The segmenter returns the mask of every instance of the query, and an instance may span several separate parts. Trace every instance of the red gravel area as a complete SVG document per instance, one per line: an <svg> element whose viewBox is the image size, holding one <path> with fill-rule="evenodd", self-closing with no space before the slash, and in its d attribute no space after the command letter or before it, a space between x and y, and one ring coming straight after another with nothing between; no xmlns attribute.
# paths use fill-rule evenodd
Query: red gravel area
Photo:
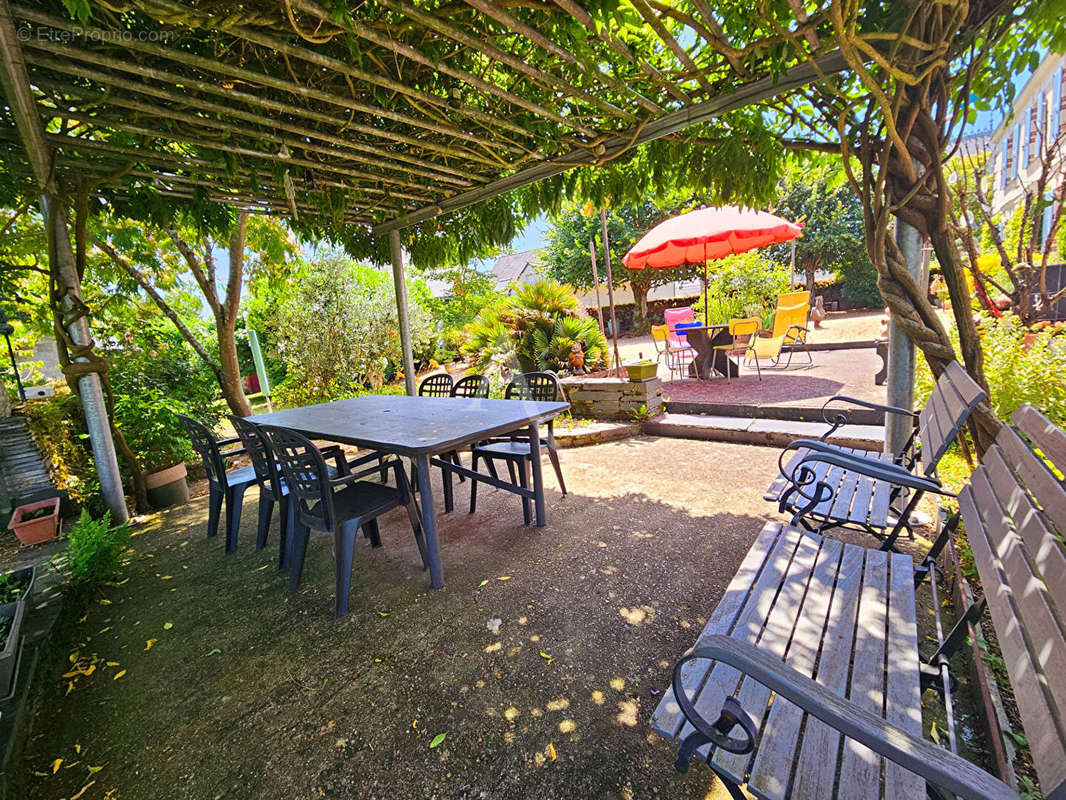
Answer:
<svg viewBox="0 0 1066 800"><path fill-rule="evenodd" d="M886 398L885 387L874 385L874 377L882 363L873 348L812 352L813 366L805 369L806 359L802 353L794 354L792 366L787 369L765 368L760 381L753 367L744 366L740 377L729 382L724 379L704 381L692 379L677 381L664 381L663 392L665 399L674 401L748 405L766 404L802 406L820 406L835 393L884 404Z"/></svg>

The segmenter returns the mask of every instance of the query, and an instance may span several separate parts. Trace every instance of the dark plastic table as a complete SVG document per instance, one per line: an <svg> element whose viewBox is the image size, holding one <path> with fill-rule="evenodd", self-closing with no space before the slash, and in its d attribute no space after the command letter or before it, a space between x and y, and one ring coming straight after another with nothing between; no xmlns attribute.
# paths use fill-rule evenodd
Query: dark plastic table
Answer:
<svg viewBox="0 0 1066 800"><path fill-rule="evenodd" d="M684 334L695 351L694 356L689 365L689 376L707 380L713 371L735 378L739 373L737 364L722 351L714 349L718 346L733 343L726 324L714 325L681 329L676 332Z"/></svg>
<svg viewBox="0 0 1066 800"><path fill-rule="evenodd" d="M539 426L569 408L569 403L469 398L442 398L387 395L372 395L248 417L254 423L290 428L310 438L346 444L411 458L416 467L422 519L432 588L443 587L443 575L431 478L432 464L533 499L537 527L547 524L541 465ZM528 429L532 454L532 490L524 489L432 457L493 437L523 429Z"/></svg>

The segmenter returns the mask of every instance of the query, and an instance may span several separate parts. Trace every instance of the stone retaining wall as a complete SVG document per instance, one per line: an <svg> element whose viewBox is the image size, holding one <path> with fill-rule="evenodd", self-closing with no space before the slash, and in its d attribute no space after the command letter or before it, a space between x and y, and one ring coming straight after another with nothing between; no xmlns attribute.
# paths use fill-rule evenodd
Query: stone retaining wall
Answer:
<svg viewBox="0 0 1066 800"><path fill-rule="evenodd" d="M620 378L594 378L574 376L563 379L561 383L571 406L571 413L576 416L603 419L632 421L634 412L645 406L650 417L662 414L662 384L658 378L635 382Z"/></svg>

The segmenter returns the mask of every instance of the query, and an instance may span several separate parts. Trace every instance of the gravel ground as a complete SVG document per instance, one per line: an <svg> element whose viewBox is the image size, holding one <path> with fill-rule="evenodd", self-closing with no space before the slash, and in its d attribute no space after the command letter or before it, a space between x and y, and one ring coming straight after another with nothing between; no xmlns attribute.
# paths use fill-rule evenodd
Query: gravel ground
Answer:
<svg viewBox="0 0 1066 800"><path fill-rule="evenodd" d="M73 798L92 800L255 798L700 798L721 793L708 769L694 768L684 777L672 771L673 747L652 735L648 722L676 658L691 644L772 508L760 498L776 467L776 449L642 437L561 453L570 496L562 498L549 475L549 525L541 530L523 527L518 499L500 492L484 492L476 517L460 511L440 517L446 588L431 592L403 513L395 511L382 521L383 549L358 549L351 612L341 622L331 619L332 557L327 539L312 539L301 592L289 593L275 570L276 550L254 550L255 491L249 493L238 553L224 556L221 539L204 538L206 500L199 498L138 528L127 582L106 588L81 619L70 619L58 634L55 658L42 664L40 696L13 796L29 798ZM91 675L66 677L74 653L99 659Z"/></svg>

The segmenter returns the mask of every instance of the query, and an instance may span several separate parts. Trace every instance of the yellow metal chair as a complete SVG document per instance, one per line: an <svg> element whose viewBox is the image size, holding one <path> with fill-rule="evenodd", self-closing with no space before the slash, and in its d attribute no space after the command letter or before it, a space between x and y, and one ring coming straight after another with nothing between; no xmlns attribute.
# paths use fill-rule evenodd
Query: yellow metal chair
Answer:
<svg viewBox="0 0 1066 800"><path fill-rule="evenodd" d="M754 336L749 340L745 353L746 359L754 361L759 379L761 381L761 371L759 363L760 358L768 361L775 366L780 360L786 337L783 335L775 337L766 337Z"/></svg>
<svg viewBox="0 0 1066 800"><path fill-rule="evenodd" d="M792 355L799 347L806 344L807 328L809 312L809 291L780 294L778 300L769 339L783 337L782 353L788 350L788 360L784 367L790 366ZM779 364L781 353L771 362L775 367ZM810 365L814 363L809 351L805 351Z"/></svg>
<svg viewBox="0 0 1066 800"><path fill-rule="evenodd" d="M730 344L714 346L714 350L723 352L727 356L746 356L750 348L752 339L757 339L761 324L761 320L756 317L751 318L736 318L729 320L728 331L733 340ZM727 369L726 377L728 383L731 379ZM738 378L739 376L739 363L738 365Z"/></svg>
<svg viewBox="0 0 1066 800"><path fill-rule="evenodd" d="M676 371L683 379L684 375L683 370L687 363L685 355L690 361L692 357L692 347L678 348L672 345L670 327L666 324L651 326L652 336L657 355L657 362L660 358L664 358L672 379Z"/></svg>

